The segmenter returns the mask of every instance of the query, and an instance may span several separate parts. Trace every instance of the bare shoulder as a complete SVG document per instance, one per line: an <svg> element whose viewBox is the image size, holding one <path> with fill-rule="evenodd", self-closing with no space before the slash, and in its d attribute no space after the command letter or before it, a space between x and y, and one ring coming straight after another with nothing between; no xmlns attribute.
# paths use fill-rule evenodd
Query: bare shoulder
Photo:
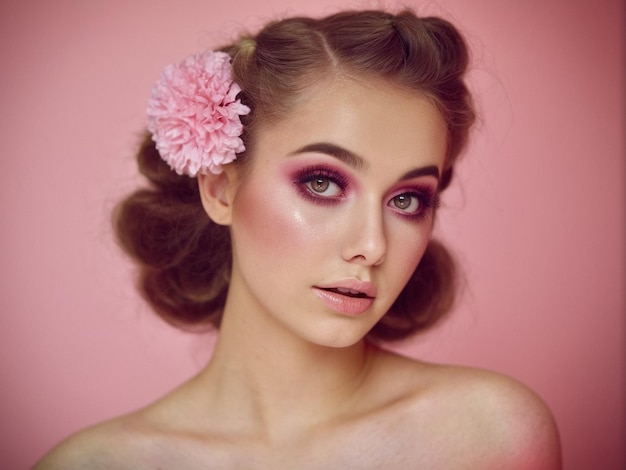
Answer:
<svg viewBox="0 0 626 470"><path fill-rule="evenodd" d="M63 441L56 446L38 462L34 465L33 470L68 470L89 468L94 470L125 469L129 463L129 456L137 452L137 447L142 444L141 433L135 426L136 420L132 414L99 424L76 433Z"/></svg>
<svg viewBox="0 0 626 470"><path fill-rule="evenodd" d="M193 404L187 391L188 386L184 384L155 402L132 413L109 420L81 431L69 437L54 448L35 465L33 470L73 470L77 469L104 470L132 470L176 468L192 469L209 467L216 468L218 462L214 454L216 447L211 436L199 436L193 425L195 417Z"/></svg>
<svg viewBox="0 0 626 470"><path fill-rule="evenodd" d="M405 403L408 409L413 413L417 422L425 418L436 423L434 432L432 427L427 431L432 435L438 435L442 438L434 444L450 449L455 447L462 454L481 462L480 468L496 468L545 470L561 468L560 441L556 424L550 409L536 393L516 380L501 374L474 368L431 364L395 356L391 361L397 361L398 367L406 377L413 377Z"/></svg>
<svg viewBox="0 0 626 470"><path fill-rule="evenodd" d="M542 399L535 392L512 378L499 374L478 369L454 367L445 367L442 373L443 376L454 375L447 385L454 387L457 391L449 389L447 393L460 395L460 401L468 412L468 424L478 423L485 428L486 443L494 450L500 450L500 455L507 468L532 469L536 470L561 468L560 441L556 424L551 411Z"/></svg>

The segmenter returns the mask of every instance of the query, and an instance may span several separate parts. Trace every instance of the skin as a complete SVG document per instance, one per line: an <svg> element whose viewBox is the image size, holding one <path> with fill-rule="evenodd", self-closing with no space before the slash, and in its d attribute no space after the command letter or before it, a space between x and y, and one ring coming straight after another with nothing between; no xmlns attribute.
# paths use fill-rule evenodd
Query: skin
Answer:
<svg viewBox="0 0 626 470"><path fill-rule="evenodd" d="M282 122L259 128L251 167L245 174L235 165L228 165L223 173L198 179L206 212L215 222L230 226L233 242L233 273L217 347L211 361L201 373L153 405L82 432L60 445L35 468L94 468L98 469L231 468L287 469L339 468L560 469L559 439L550 412L536 395L510 378L479 370L430 364L401 357L365 343L364 335L387 311L421 258L432 230L433 210L428 194L435 193L446 150L446 128L437 110L423 97L379 82L343 78L326 82L306 92L297 110ZM375 292L364 312L345 314L322 300L315 286L334 286L346 280L363 282ZM342 176L341 185L328 179L328 168Z"/></svg>

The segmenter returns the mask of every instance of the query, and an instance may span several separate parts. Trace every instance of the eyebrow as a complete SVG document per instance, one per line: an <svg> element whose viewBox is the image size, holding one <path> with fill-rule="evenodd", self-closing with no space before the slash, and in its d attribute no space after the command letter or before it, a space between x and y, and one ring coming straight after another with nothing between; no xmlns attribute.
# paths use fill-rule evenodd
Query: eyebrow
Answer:
<svg viewBox="0 0 626 470"><path fill-rule="evenodd" d="M300 148L295 151L290 153L289 156L293 156L298 154L310 152L321 153L334 157L357 170L361 170L366 169L369 165L364 158L346 149L334 144L325 142L313 143Z"/></svg>
<svg viewBox="0 0 626 470"><path fill-rule="evenodd" d="M440 176L438 167L434 165L424 167L420 168L408 172L403 175L399 180L400 181L406 180L418 177L425 176L434 176L439 182Z"/></svg>
<svg viewBox="0 0 626 470"><path fill-rule="evenodd" d="M319 142L306 145L290 153L289 156L294 156L303 153L312 152L325 154L334 157L357 170L367 169L369 166L368 162L362 157L338 145L326 142ZM439 181L440 177L439 170L436 165L431 165L419 168L410 171L401 176L398 181L401 181L423 176L433 176Z"/></svg>

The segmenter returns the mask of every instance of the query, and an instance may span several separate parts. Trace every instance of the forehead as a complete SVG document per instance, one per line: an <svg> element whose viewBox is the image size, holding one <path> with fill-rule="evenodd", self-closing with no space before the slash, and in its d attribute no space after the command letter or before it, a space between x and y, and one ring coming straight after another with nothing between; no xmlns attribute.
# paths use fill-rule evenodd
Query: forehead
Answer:
<svg viewBox="0 0 626 470"><path fill-rule="evenodd" d="M290 112L278 121L257 127L256 147L260 155L270 149L275 153L287 154L312 143L326 142L338 145L371 161L393 159L416 165L433 165L442 168L447 146L447 129L441 114L430 100L420 93L404 90L379 80L362 80L351 78L336 78L331 80L324 80L306 89L301 95Z"/></svg>

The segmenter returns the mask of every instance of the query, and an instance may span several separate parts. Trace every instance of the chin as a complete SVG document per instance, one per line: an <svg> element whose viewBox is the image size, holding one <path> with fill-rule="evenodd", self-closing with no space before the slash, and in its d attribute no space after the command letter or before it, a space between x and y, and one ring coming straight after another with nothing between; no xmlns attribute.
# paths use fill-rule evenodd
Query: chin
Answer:
<svg viewBox="0 0 626 470"><path fill-rule="evenodd" d="M323 347L339 349L352 347L361 343L365 338L367 331L347 331L349 328L342 328L339 332L339 328L335 328L332 332L317 332L319 333L309 332L306 339L310 342Z"/></svg>

